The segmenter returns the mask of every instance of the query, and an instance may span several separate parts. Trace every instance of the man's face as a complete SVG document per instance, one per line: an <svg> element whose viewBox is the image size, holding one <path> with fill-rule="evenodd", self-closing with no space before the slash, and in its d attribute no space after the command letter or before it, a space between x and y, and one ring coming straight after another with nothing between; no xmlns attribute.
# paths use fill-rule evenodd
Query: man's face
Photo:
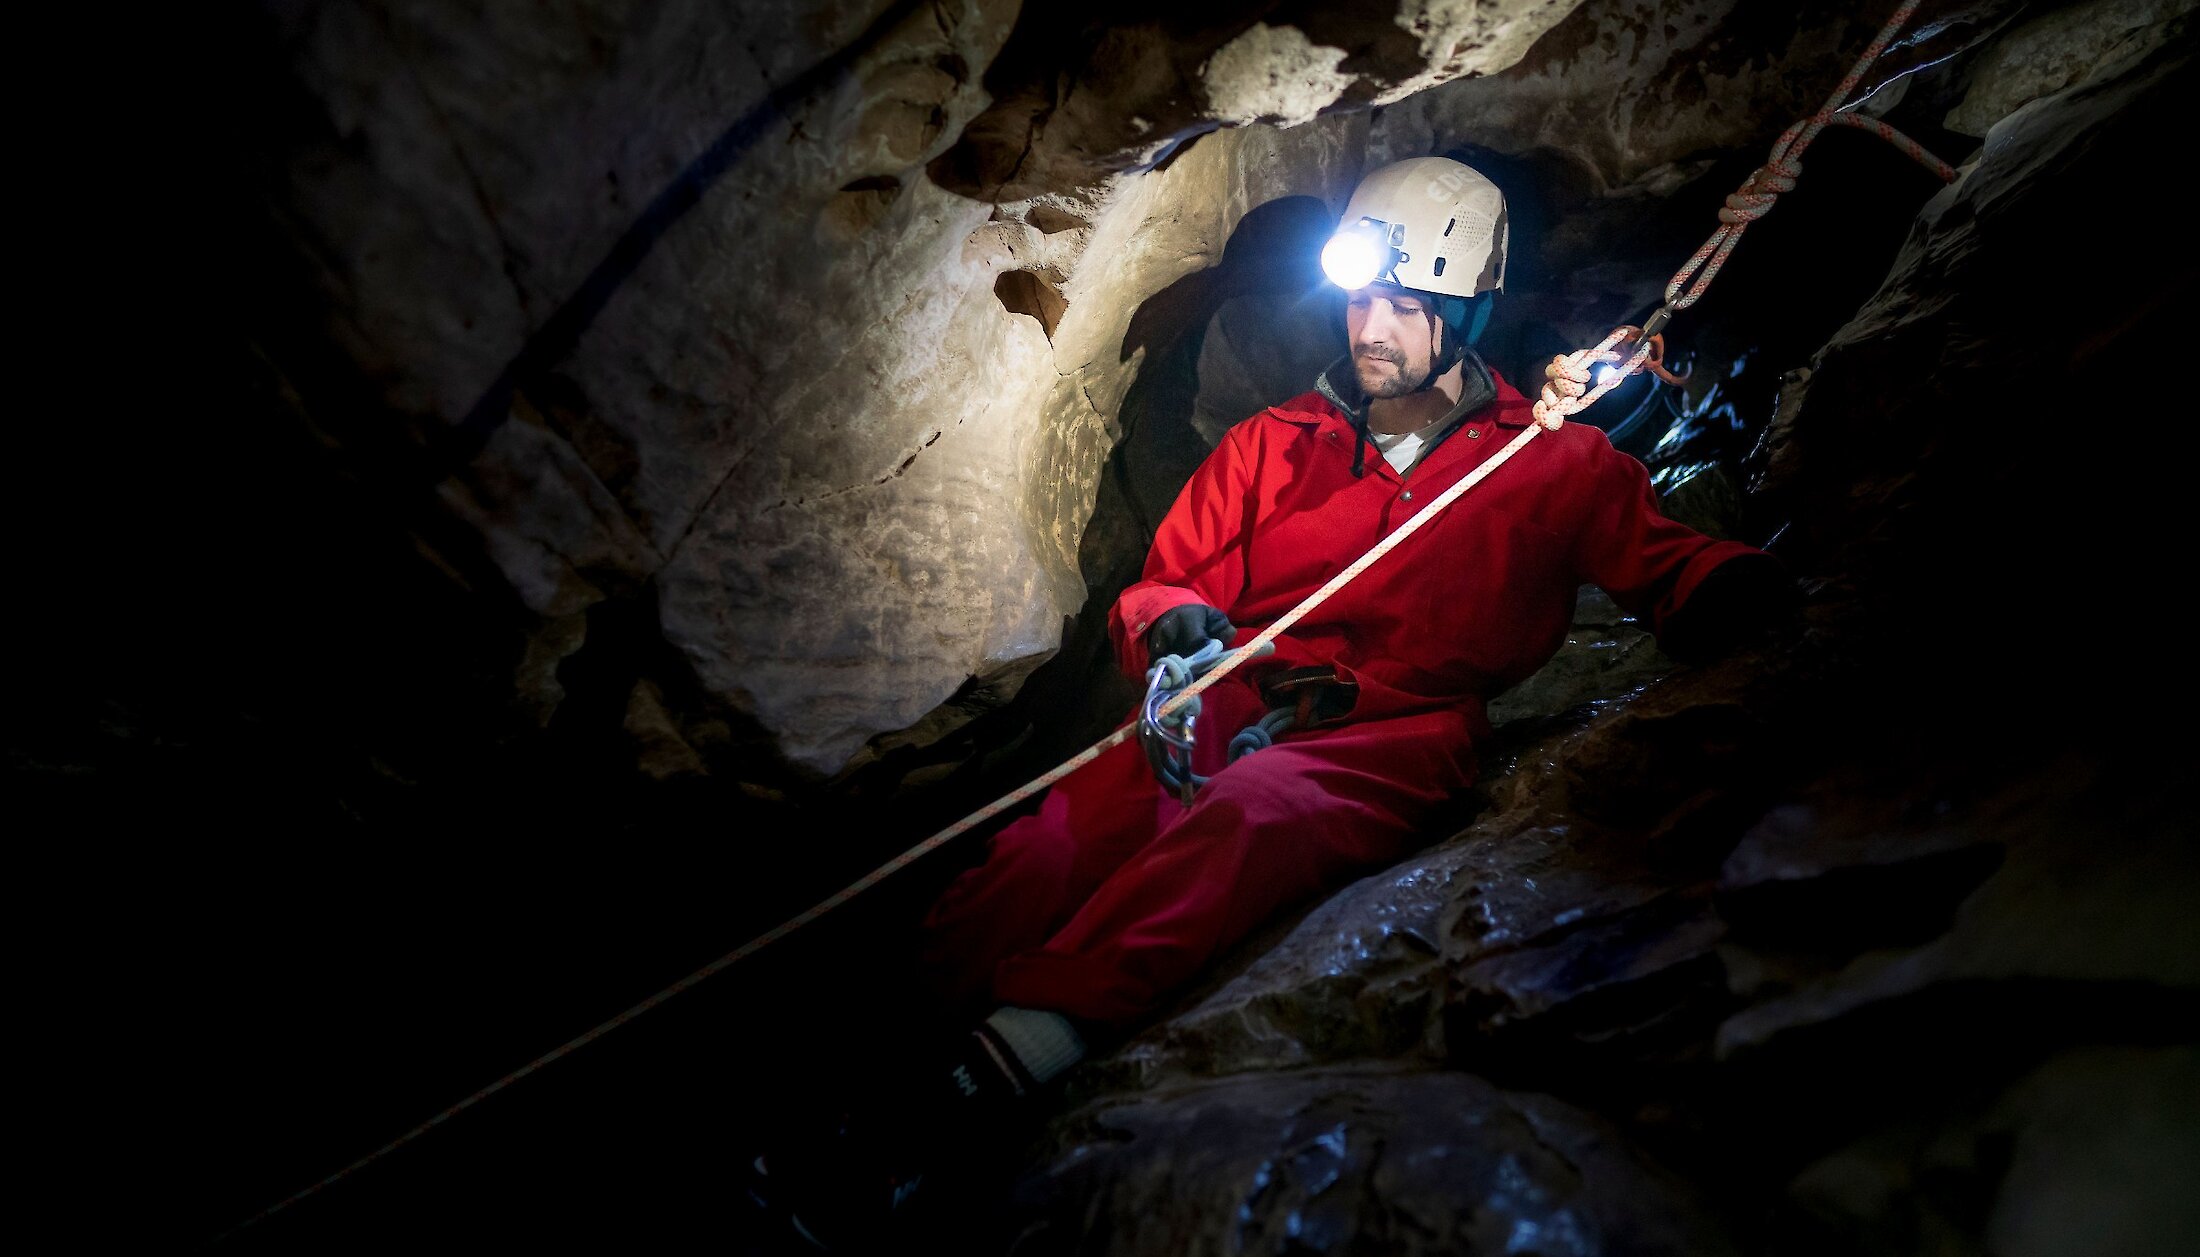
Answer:
<svg viewBox="0 0 2200 1257"><path fill-rule="evenodd" d="M1426 302L1419 294L1393 285L1375 284L1350 292L1347 308L1347 327L1353 362L1362 391L1370 398L1392 398L1410 393L1428 377L1435 349Z"/></svg>

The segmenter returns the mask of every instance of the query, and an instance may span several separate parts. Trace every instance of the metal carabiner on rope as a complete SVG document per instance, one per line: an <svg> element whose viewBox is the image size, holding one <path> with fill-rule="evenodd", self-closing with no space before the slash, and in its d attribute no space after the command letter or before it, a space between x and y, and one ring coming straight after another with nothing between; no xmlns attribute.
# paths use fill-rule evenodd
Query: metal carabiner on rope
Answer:
<svg viewBox="0 0 2200 1257"><path fill-rule="evenodd" d="M1195 742L1195 727L1200 701L1196 695L1179 704L1174 711L1165 711L1166 705L1193 675L1191 662L1182 656L1170 655L1157 659L1149 670L1147 690L1140 709L1139 738L1156 777L1164 786L1176 790L1183 805L1190 806L1195 789L1205 781L1193 771L1191 757ZM1211 639L1207 646L1219 649L1220 643ZM1206 647L1192 657L1207 653Z"/></svg>
<svg viewBox="0 0 2200 1257"><path fill-rule="evenodd" d="M1197 693L1175 702L1180 691L1195 678L1206 674L1231 653L1219 640L1211 639L1191 656L1165 655L1155 660L1148 672L1147 690L1140 707L1138 735L1158 782L1177 793L1181 803L1189 807L1197 789L1209 779L1193 771L1192 756L1196 741L1196 720L1201 705ZM1261 642L1243 652L1255 657L1272 653L1273 642Z"/></svg>

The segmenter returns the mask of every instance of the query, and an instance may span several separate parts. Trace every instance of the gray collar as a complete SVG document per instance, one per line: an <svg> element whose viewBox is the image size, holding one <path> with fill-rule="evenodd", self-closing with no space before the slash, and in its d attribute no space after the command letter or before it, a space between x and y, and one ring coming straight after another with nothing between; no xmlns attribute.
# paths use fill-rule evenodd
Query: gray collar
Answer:
<svg viewBox="0 0 2200 1257"><path fill-rule="evenodd" d="M1363 475L1365 446L1368 442L1367 423L1367 399L1358 384L1356 371L1351 368L1349 352L1334 361L1317 376L1316 391L1344 412L1356 433L1354 476ZM1436 433L1428 442L1423 458L1446 439L1471 415L1496 400L1496 386L1490 368L1470 346L1464 353L1461 396L1453 408L1435 425Z"/></svg>

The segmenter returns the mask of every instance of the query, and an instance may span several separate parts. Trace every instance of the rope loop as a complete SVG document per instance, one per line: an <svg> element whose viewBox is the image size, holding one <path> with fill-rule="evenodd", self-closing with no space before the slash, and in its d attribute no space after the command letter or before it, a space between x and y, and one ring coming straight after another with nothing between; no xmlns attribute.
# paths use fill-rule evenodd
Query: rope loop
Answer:
<svg viewBox="0 0 2200 1257"><path fill-rule="evenodd" d="M1720 226L1671 278L1665 292L1666 308L1675 312L1689 308L1704 294L1749 225L1768 213L1781 193L1793 190L1801 172L1800 157L1813 140L1829 126L1855 127L1876 133L1946 181L1954 181L1956 170L1886 123L1849 112L1857 102L1847 101L1865 74L1917 11L1921 0L1903 0L1825 103L1815 112L1786 129L1774 143L1766 163L1755 170L1735 193L1727 197L1717 216Z"/></svg>
<svg viewBox="0 0 2200 1257"><path fill-rule="evenodd" d="M1920 0L1903 0L1821 110L1783 133L1767 160L1728 202L1714 234L1669 281L1663 306L1644 329L1620 328L1594 350L1556 357L1546 370L1547 382L1533 408L1535 421L1507 447L1459 480L1359 559L1262 631L1250 646L1228 655L1213 641L1206 671L1198 661L1208 648L1151 673L1148 700L1137 725L1157 768L1181 765L1184 778L1178 788L1187 804L1195 782L1189 770L1198 692L1244 661L1270 651L1275 637L1405 539L1540 433L1553 431L1662 349L1656 332L1674 314L1691 306L1703 293L1750 222L1762 217L1779 194L1793 189L1803 149L1827 126L1856 127L1874 132L1950 183L1957 171L1884 122L1844 111L1848 94L1919 8ZM823 901L626 1010L478 1090L349 1165L252 1216L225 1235L255 1225L421 1137L445 1121L825 915L941 845L1064 778L1132 735L1128 725L1036 779L967 816ZM1630 332L1638 343L1625 368L1594 389L1585 390L1592 364L1616 361L1621 355L1611 351ZM1171 684L1156 697L1152 681L1166 676ZM1266 717L1256 728L1268 733Z"/></svg>
<svg viewBox="0 0 2200 1257"><path fill-rule="evenodd" d="M1278 707L1265 714L1260 720L1246 727L1233 737L1229 747L1229 761L1234 763L1245 756L1273 745L1274 739L1297 725L1297 710L1292 707Z"/></svg>
<svg viewBox="0 0 2200 1257"><path fill-rule="evenodd" d="M1640 367L1665 383L1676 386L1685 386L1693 372L1676 373L1664 365L1665 348L1663 334L1653 334L1648 337L1648 354L1641 360Z"/></svg>
<svg viewBox="0 0 2200 1257"><path fill-rule="evenodd" d="M1725 198L1724 208L1718 211L1717 218L1722 224L1737 225L1757 221L1772 209L1780 194L1794 189L1801 172L1800 163L1788 157L1777 157L1753 171L1737 191Z"/></svg>
<svg viewBox="0 0 2200 1257"><path fill-rule="evenodd" d="M1556 432L1565 419L1594 403L1642 365L1655 347L1662 353L1662 336L1643 337L1641 328L1621 326L1593 348L1555 357L1546 368L1546 382L1531 412L1538 427ZM1592 388L1588 387L1594 365L1619 363L1624 359L1626 363ZM1631 353L1614 348L1625 340L1639 342Z"/></svg>
<svg viewBox="0 0 2200 1257"><path fill-rule="evenodd" d="M1233 654L1221 641L1211 638L1189 657L1171 654L1158 657L1149 668L1147 690L1140 709L1139 736L1157 780L1189 806L1195 790L1209 780L1192 769L1192 753L1196 744L1195 729L1202 702L1198 692L1181 693L1197 679L1216 669ZM1257 657L1274 651L1273 641L1260 641L1236 653L1245 657Z"/></svg>
<svg viewBox="0 0 2200 1257"><path fill-rule="evenodd" d="M1183 688L1196 675L1193 663L1181 655L1169 654L1155 660L1149 673L1150 685L1172 692ZM1183 721L1178 713L1171 713L1164 719L1173 726L1179 726ZM1197 700L1196 695L1184 706L1185 710L1196 710ZM1207 652L1207 647L1202 647L1200 652L1195 652L1194 659ZM1209 646L1219 644L1210 639Z"/></svg>

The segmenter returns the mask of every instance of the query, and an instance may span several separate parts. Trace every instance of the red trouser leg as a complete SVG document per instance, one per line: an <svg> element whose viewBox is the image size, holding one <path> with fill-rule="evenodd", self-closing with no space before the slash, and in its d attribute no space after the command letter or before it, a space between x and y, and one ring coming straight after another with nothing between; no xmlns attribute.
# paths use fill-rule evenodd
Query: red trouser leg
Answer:
<svg viewBox="0 0 2200 1257"><path fill-rule="evenodd" d="M1049 790L1036 813L1013 821L992 838L985 860L953 881L932 905L923 924L922 971L941 1000L967 1013L986 1013L1001 1002L993 991L995 969L1005 957L1037 948L1064 925L1108 876L1153 838L1163 812L1181 813L1182 807L1160 790L1136 741L1114 747Z"/></svg>
<svg viewBox="0 0 2200 1257"><path fill-rule="evenodd" d="M1291 737L1219 771L1187 810L1155 786L1136 747L1119 747L1055 789L1038 814L1004 830L989 861L950 888L928 921L935 960L960 973L964 991L979 995L990 962L991 998L1124 1027L1148 1014L1215 957L1282 908L1402 856L1418 839L1420 821L1451 792L1472 779L1464 722L1455 712L1362 723ZM1226 700L1217 707L1210 729L1242 726L1248 703ZM1202 739L1201 756L1219 758L1227 740L1218 731Z"/></svg>

